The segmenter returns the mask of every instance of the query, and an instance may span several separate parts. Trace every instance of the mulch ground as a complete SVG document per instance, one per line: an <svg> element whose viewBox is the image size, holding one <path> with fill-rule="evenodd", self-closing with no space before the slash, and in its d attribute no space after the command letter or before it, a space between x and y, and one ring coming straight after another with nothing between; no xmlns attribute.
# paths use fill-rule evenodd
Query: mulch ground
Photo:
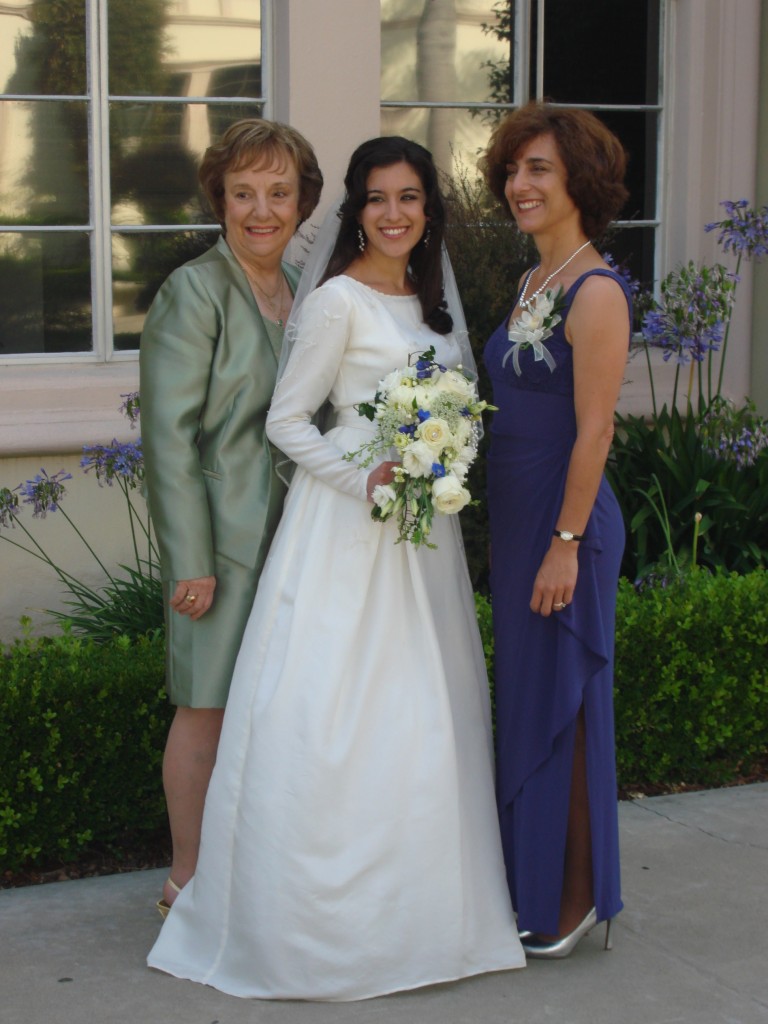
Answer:
<svg viewBox="0 0 768 1024"><path fill-rule="evenodd" d="M45 864L14 872L6 871L0 877L0 889L11 888L166 867L170 865L171 853L170 840L168 836L139 849L121 852L93 850L85 852L73 862ZM620 787L619 798L625 800L680 793L694 792L712 788L711 786L682 783L678 785L655 786L639 784ZM737 777L720 788L727 788L768 781L768 755L748 774Z"/></svg>

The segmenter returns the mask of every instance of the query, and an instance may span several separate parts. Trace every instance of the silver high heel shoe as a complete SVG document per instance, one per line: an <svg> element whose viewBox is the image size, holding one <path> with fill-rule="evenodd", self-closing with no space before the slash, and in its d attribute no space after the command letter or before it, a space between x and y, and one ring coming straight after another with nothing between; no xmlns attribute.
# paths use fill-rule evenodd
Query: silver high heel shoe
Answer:
<svg viewBox="0 0 768 1024"><path fill-rule="evenodd" d="M528 933L520 940L527 957L534 959L561 959L569 956L577 944L597 923L596 908L593 907L571 933L563 937L553 940L543 940L535 934ZM608 950L612 949L612 942L610 937L611 919L606 921L606 931L604 949Z"/></svg>

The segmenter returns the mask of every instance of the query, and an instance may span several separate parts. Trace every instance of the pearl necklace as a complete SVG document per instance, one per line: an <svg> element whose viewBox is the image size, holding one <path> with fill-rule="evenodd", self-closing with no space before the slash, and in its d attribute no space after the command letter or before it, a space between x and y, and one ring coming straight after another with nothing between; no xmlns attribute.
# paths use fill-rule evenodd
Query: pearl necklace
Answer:
<svg viewBox="0 0 768 1024"><path fill-rule="evenodd" d="M527 310L530 304L534 303L539 294L545 290L550 281L566 268L569 263L584 249L591 244L591 240L587 240L570 255L561 266L548 276L540 287L533 292L529 299L526 299L527 287L535 271L541 264L537 265L526 277L518 302L520 307Z"/></svg>

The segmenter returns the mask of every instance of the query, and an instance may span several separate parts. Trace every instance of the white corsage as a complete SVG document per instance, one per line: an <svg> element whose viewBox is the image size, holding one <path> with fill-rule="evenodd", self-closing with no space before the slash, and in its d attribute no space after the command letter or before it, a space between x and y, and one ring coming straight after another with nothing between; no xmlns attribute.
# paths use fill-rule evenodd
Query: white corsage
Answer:
<svg viewBox="0 0 768 1024"><path fill-rule="evenodd" d="M515 373L520 376L519 352L529 347L533 349L535 362L543 360L552 373L556 367L556 362L543 342L553 334L553 328L562 321L559 311L563 306L563 291L561 286L554 295L551 289L536 295L525 305L522 313L509 325L508 337L512 344L504 356L502 362L503 368L511 354Z"/></svg>

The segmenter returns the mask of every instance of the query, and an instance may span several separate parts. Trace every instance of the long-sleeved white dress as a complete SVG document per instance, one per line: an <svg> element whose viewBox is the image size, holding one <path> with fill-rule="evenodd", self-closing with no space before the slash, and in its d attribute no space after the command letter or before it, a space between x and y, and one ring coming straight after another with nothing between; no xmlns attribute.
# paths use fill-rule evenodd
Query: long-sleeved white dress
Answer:
<svg viewBox="0 0 768 1024"><path fill-rule="evenodd" d="M261 581L235 669L216 765L207 798L197 874L178 897L147 962L152 966L239 996L333 1000L358 999L524 964L504 874L494 797L492 743L486 673L457 516L438 517L432 531L437 550L396 543L396 526L372 522L366 495L367 471L341 459L370 437L373 427L353 406L371 399L381 378L433 344L441 361L456 365L459 346L424 326L416 297L384 295L344 275L332 279L304 300L296 345L268 417L268 435L298 465ZM309 420L327 398L333 407L335 424L323 437Z"/></svg>

